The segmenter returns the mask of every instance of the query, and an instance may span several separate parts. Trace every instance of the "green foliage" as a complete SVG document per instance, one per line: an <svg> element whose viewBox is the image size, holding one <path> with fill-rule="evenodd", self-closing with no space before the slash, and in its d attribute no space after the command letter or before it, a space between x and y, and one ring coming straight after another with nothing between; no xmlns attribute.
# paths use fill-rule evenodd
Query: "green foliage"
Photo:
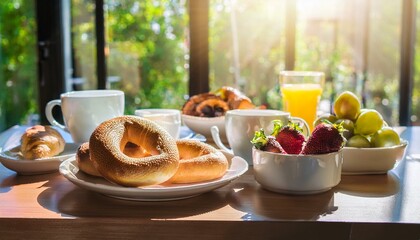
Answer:
<svg viewBox="0 0 420 240"><path fill-rule="evenodd" d="M151 0L145 1L128 0L122 1L107 2L106 27L107 40L109 53L107 61L108 76L117 76L119 81L109 87L118 88L126 92L126 113L133 113L136 108L180 108L184 102L184 97L187 93L187 72L185 68L186 63L187 46L185 45L187 21L185 5L184 1L164 0ZM84 77L86 81L83 89L94 88L96 84L95 68L94 61L89 60L93 57L95 38L91 38L94 27L92 19L92 11L80 10L84 4L89 5L91 1L81 0L73 0L73 16L75 20L73 30L76 49L76 58L79 63L80 75Z"/></svg>
<svg viewBox="0 0 420 240"><path fill-rule="evenodd" d="M36 46L36 34L34 10L34 1L13 0L15 1L0 1L0 99L0 131L17 124L24 123L29 114L37 112L37 89Z"/></svg>

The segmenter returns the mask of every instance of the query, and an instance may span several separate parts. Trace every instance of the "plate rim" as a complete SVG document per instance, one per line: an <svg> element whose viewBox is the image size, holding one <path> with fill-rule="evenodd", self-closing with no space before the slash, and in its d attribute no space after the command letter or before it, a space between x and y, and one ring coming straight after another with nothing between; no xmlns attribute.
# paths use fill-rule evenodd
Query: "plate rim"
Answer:
<svg viewBox="0 0 420 240"><path fill-rule="evenodd" d="M61 153L55 156L43 158L34 159L32 160L14 157L10 156L5 153L10 152L11 152L11 150L20 148L21 144L16 146L0 152L0 162L4 161L2 160L9 161L14 161L22 163L33 163L44 162L42 163L49 162L53 162L60 161L60 162L69 158L70 157L75 156L76 152L72 153L63 154ZM76 149L78 148L79 144L73 143L66 143L66 146L70 146L75 148Z"/></svg>

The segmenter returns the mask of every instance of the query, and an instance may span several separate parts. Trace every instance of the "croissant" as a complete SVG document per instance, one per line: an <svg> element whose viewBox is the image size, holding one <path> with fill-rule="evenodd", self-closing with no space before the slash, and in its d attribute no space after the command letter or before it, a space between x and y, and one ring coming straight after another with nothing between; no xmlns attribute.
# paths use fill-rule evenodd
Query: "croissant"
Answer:
<svg viewBox="0 0 420 240"><path fill-rule="evenodd" d="M197 111L197 106L201 103L206 100L213 99L220 99L220 98L212 93L202 93L193 96L186 102L182 108L182 113L188 115L195 116L199 116L202 114L198 112Z"/></svg>
<svg viewBox="0 0 420 240"><path fill-rule="evenodd" d="M196 110L199 114L199 116L206 117L217 117L225 115L225 114L229 109L229 108L228 104L224 101L220 99L216 98L215 98L205 100L204 101L197 105Z"/></svg>
<svg viewBox="0 0 420 240"><path fill-rule="evenodd" d="M256 108L256 107L248 97L243 93L237 89L236 89L232 87L224 86L216 91L216 95L220 96L222 99L228 103L230 109L249 109Z"/></svg>
<svg viewBox="0 0 420 240"><path fill-rule="evenodd" d="M250 109L257 108L247 96L239 90L232 87L225 86L212 93L203 93L195 95L189 98L182 108L182 113L187 115L205 117L215 117L224 116L228 110L237 109ZM257 107L261 109L265 107Z"/></svg>
<svg viewBox="0 0 420 240"><path fill-rule="evenodd" d="M35 159L55 156L64 151L65 141L59 132L50 126L45 126L37 125L29 128L24 133L21 138L21 153L25 159Z"/></svg>

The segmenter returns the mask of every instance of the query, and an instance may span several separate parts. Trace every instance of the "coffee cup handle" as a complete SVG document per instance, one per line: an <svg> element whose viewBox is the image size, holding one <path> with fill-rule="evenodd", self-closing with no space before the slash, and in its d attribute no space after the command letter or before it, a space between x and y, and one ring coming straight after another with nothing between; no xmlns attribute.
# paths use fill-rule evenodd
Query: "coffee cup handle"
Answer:
<svg viewBox="0 0 420 240"><path fill-rule="evenodd" d="M218 147L222 150L227 152L231 154L233 154L233 151L225 146L222 142L220 137L219 130L217 126L212 126L210 130L211 130L211 133L213 140Z"/></svg>
<svg viewBox="0 0 420 240"><path fill-rule="evenodd" d="M304 132L302 132L306 135L304 136L309 136L310 134L310 130L309 126L305 120L301 118L297 117L291 117L291 121L294 122L301 122L299 123L303 124Z"/></svg>
<svg viewBox="0 0 420 240"><path fill-rule="evenodd" d="M53 100L47 103L45 110L46 117L48 121L49 121L51 125L55 126L63 130L68 131L66 127L55 120L54 116L53 118L52 109L56 106L60 106L61 108L61 100L55 99L57 100Z"/></svg>

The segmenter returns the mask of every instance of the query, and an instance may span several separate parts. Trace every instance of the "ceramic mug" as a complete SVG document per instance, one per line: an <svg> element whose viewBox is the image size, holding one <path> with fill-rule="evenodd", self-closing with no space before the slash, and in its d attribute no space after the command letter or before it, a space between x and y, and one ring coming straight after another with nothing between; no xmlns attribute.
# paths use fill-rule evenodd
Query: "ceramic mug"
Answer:
<svg viewBox="0 0 420 240"><path fill-rule="evenodd" d="M163 127L171 136L175 138L179 138L181 125L181 112L180 110L172 109L139 109L135 111L135 115L138 116L151 120L155 122L159 125Z"/></svg>
<svg viewBox="0 0 420 240"><path fill-rule="evenodd" d="M46 116L51 125L58 127L70 133L74 142L79 143L87 142L95 128L104 121L124 114L124 92L117 90L85 90L83 91L74 91L61 94L60 99L53 100L47 103L45 110ZM52 109L56 106L61 106L65 126L56 121L52 113Z"/></svg>
<svg viewBox="0 0 420 240"><path fill-rule="evenodd" d="M228 142L231 149L227 148L220 139L218 127L214 125L211 129L213 139L217 146L221 149L243 158L252 166L252 149L253 145L250 141L253 139L255 132L263 128L266 133L269 134L273 131L273 120L280 120L284 123L291 121L303 125L304 134L308 135L309 131L309 126L303 119L295 117L291 117L290 113L278 110L247 109L241 110L231 110L226 112L225 119L225 129Z"/></svg>

